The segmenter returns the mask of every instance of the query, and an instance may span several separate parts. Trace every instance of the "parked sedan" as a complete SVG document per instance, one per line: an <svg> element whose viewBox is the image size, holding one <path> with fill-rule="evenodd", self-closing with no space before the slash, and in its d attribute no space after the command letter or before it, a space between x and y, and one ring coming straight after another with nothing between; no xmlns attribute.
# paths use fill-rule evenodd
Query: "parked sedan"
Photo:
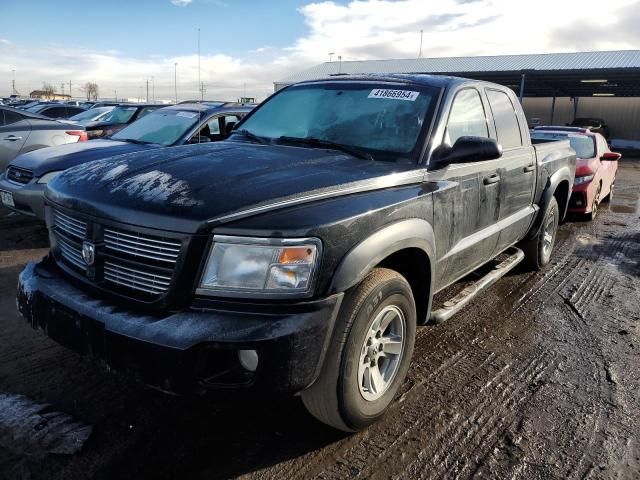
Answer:
<svg viewBox="0 0 640 480"><path fill-rule="evenodd" d="M99 121L87 124L86 127L89 139L101 138L111 136L133 122L156 110L165 106L161 104L126 104L115 107L109 114Z"/></svg>
<svg viewBox="0 0 640 480"><path fill-rule="evenodd" d="M549 141L561 139L568 139L572 148L576 151L577 161L573 192L570 198L568 212L584 215L589 219L595 218L599 204L603 201L609 201L612 195L618 166L618 161L621 157L621 153L611 152L604 136L587 129L571 127L537 127L532 132L531 138L535 141Z"/></svg>
<svg viewBox="0 0 640 480"><path fill-rule="evenodd" d="M85 108L77 106L54 103L52 104L48 104L38 105L29 109L28 112L36 113L49 118L56 119L66 119L85 111Z"/></svg>
<svg viewBox="0 0 640 480"><path fill-rule="evenodd" d="M20 110L4 105L0 110L0 173L2 173L8 164L16 157L21 154L46 147L87 140L86 134L81 126L52 120L42 116Z"/></svg>
<svg viewBox="0 0 640 480"><path fill-rule="evenodd" d="M44 218L44 204L43 193L47 183L65 169L94 160L144 150L195 143L204 143L226 139L236 122L249 112L253 108L235 104L222 104L212 105L201 104L179 105L164 108L145 116L107 139L99 139L76 145L66 145L50 149L45 149L20 156L13 161L4 175L0 176L0 191L6 200L4 206L20 213Z"/></svg>

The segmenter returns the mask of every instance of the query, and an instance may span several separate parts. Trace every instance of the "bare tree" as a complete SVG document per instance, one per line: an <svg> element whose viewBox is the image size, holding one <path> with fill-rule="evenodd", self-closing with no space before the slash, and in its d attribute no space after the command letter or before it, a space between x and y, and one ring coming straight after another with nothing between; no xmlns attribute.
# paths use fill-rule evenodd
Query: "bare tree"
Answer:
<svg viewBox="0 0 640 480"><path fill-rule="evenodd" d="M99 95L99 88L97 83L93 82L86 82L82 89L84 91L88 101L92 100L96 102Z"/></svg>
<svg viewBox="0 0 640 480"><path fill-rule="evenodd" d="M53 85L47 82L44 82L42 87L43 97L48 99L52 99L55 95L56 89Z"/></svg>

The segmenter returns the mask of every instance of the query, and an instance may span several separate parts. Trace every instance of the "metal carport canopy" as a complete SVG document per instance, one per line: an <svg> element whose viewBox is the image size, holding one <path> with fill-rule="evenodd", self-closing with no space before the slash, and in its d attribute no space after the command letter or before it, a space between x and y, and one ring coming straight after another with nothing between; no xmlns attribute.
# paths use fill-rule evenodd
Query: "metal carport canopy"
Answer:
<svg viewBox="0 0 640 480"><path fill-rule="evenodd" d="M597 96L640 97L640 50L625 50L621 51L605 51L489 56L428 58L326 62L274 83L277 87L305 80L310 80L346 74L423 73L458 76L496 82L511 87L518 93L528 97L568 97Z"/></svg>

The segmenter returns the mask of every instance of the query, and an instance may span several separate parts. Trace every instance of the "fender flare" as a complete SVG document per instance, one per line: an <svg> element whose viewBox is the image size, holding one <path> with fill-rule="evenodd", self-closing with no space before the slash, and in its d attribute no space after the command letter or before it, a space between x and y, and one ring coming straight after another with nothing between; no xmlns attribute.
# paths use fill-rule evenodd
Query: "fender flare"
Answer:
<svg viewBox="0 0 640 480"><path fill-rule="evenodd" d="M548 178L539 202L539 208L538 213L532 225L527 237L531 238L538 234L542 224L547 207L561 182L567 181L569 188L566 205L561 206L561 220L565 218L569 202L569 198L571 194L571 187L573 183L571 171L568 166L563 166Z"/></svg>
<svg viewBox="0 0 640 480"><path fill-rule="evenodd" d="M432 226L426 221L422 219L407 219L386 226L373 234L354 247L343 257L335 271L329 289L329 293L343 292L361 282L370 271L383 260L393 253L409 248L416 248L424 252L428 257L430 266L429 279L429 292L425 292L429 297L429 307L431 302L431 294L433 288L435 269L435 236Z"/></svg>

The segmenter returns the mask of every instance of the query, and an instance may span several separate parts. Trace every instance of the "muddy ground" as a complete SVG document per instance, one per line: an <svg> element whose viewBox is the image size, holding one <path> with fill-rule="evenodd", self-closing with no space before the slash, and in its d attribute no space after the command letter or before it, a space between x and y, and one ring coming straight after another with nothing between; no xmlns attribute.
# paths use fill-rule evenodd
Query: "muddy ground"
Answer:
<svg viewBox="0 0 640 480"><path fill-rule="evenodd" d="M261 479L315 478L640 478L640 161L623 162L613 202L602 208L596 222L567 222L561 227L552 265L539 274L518 270L503 279L447 324L419 329L413 363L404 386L383 421L364 432L347 437L320 424L307 415L299 399L252 399L226 394L197 399L177 398L152 391L61 348L26 325L15 313L15 278L26 262L46 252L46 233L37 223L0 213L0 394L23 394L94 427L82 451L74 455L45 454L18 448L7 432L0 432L0 478L61 479L208 479L237 477Z"/></svg>

